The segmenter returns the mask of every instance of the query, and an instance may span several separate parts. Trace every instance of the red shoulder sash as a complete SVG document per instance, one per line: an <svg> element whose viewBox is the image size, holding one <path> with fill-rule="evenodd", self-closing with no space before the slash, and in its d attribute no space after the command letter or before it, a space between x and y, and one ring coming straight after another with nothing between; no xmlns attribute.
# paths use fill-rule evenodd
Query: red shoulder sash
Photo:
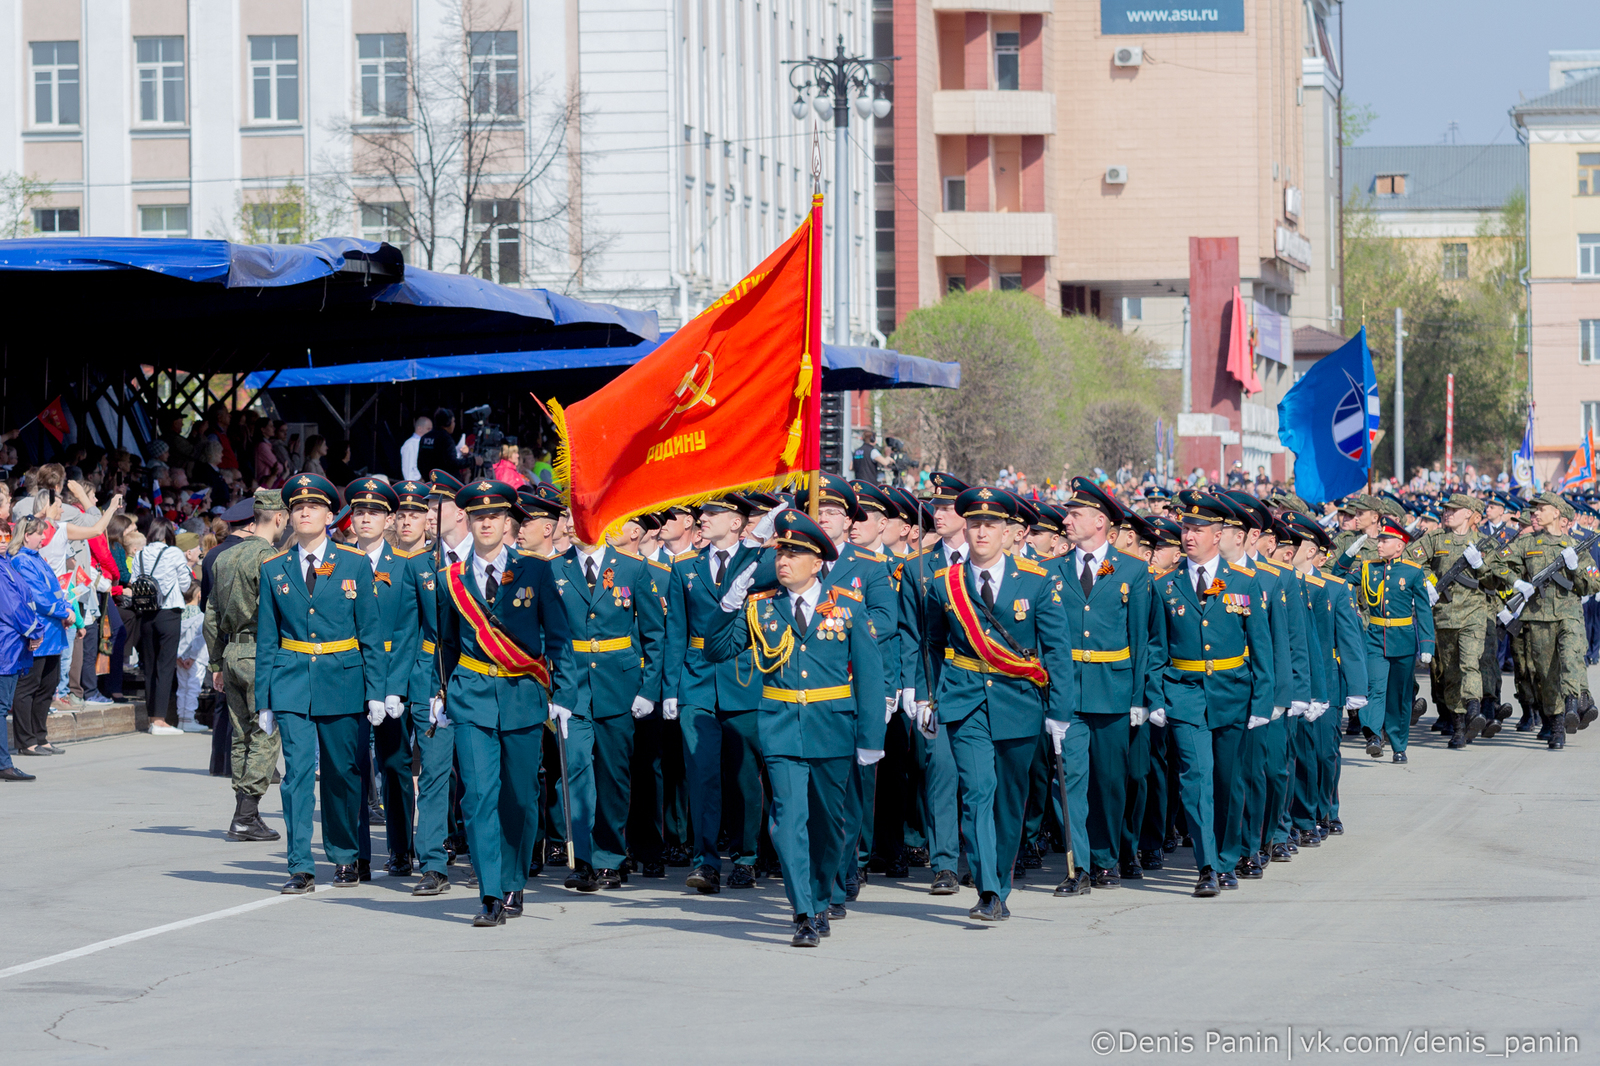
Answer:
<svg viewBox="0 0 1600 1066"><path fill-rule="evenodd" d="M446 584L451 598L461 616L472 628L479 646L497 666L508 673L532 675L549 693L553 687L549 668L543 657L532 654L501 630L484 606L465 585L463 578L466 563L457 561L448 567Z"/></svg>
<svg viewBox="0 0 1600 1066"><path fill-rule="evenodd" d="M968 563L964 560L959 566L947 568L943 573L943 581L958 624L981 661L1005 676L1026 679L1041 687L1049 684L1048 674L1040 661L1022 657L984 633L982 621L965 583L965 579Z"/></svg>

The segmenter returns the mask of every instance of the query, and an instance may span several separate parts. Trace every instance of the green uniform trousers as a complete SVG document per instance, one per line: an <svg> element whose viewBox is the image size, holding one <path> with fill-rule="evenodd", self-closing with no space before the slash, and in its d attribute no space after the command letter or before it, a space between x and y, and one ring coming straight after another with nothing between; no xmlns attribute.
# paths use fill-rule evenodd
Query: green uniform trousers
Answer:
<svg viewBox="0 0 1600 1066"><path fill-rule="evenodd" d="M359 713L314 719L302 714L278 712L275 717L281 739L286 768L281 790L290 874L315 871L311 847L314 808L313 787L319 768L324 852L329 862L340 866L357 862L360 808L366 805L364 783L358 770L357 749L365 716Z"/></svg>
<svg viewBox="0 0 1600 1066"><path fill-rule="evenodd" d="M1281 817L1291 775L1289 760L1289 732L1291 719L1286 713L1262 726L1247 731L1246 738L1245 855L1268 849Z"/></svg>
<svg viewBox="0 0 1600 1066"><path fill-rule="evenodd" d="M276 731L269 735L260 729L254 694L255 661L253 644L241 645L230 643L225 649L221 671L224 676L224 691L231 727L232 784L236 793L256 797L265 796L282 749L281 735Z"/></svg>
<svg viewBox="0 0 1600 1066"><path fill-rule="evenodd" d="M720 868L721 856L717 841L720 830L727 829L730 856L734 864L753 865L756 858L763 804L759 770L756 710L721 712L686 705L679 710L694 847L693 864Z"/></svg>
<svg viewBox="0 0 1600 1066"><path fill-rule="evenodd" d="M849 761L848 779L845 791L842 828L843 842L839 864L834 877L830 902L842 904L847 903L846 880L853 871L865 865L872 849L874 837L873 815L875 806L878 765L862 767L852 757Z"/></svg>
<svg viewBox="0 0 1600 1066"><path fill-rule="evenodd" d="M631 763L634 740L634 722L630 713L597 719L576 715L568 720L567 750L569 795L562 798L570 807L575 858L599 869L620 869L626 856L625 832L629 812Z"/></svg>
<svg viewBox="0 0 1600 1066"><path fill-rule="evenodd" d="M1151 734L1154 727L1147 723L1129 729L1127 766L1128 778L1122 828L1119 863L1131 865L1137 864L1139 846L1148 798L1148 781L1151 765Z"/></svg>
<svg viewBox="0 0 1600 1066"><path fill-rule="evenodd" d="M421 771L415 785L415 825L413 849L424 872L446 873L445 841L449 831L450 797L454 763L454 725L440 725L429 738L429 707L425 704L411 704L409 710L411 729L421 753Z"/></svg>
<svg viewBox="0 0 1600 1066"><path fill-rule="evenodd" d="M525 889L538 827L537 781L541 759L542 725L507 731L457 721L452 728L463 788L462 808L472 861L484 900Z"/></svg>
<svg viewBox="0 0 1600 1066"><path fill-rule="evenodd" d="M1481 700L1484 688L1481 666L1488 618L1476 618L1460 628L1436 629L1436 649L1431 675L1437 679L1441 702L1436 706L1457 713L1464 711L1466 700Z"/></svg>
<svg viewBox="0 0 1600 1066"><path fill-rule="evenodd" d="M1360 710L1362 727L1385 735L1393 751L1397 753L1406 751L1409 742L1411 709L1415 694L1415 656L1386 657L1374 647L1370 639L1367 660L1369 681L1367 706Z"/></svg>
<svg viewBox="0 0 1600 1066"><path fill-rule="evenodd" d="M414 854L414 837L415 791L412 773L412 722L409 713L396 718L385 717L373 730L377 772L385 815L387 847L391 857L404 858Z"/></svg>
<svg viewBox="0 0 1600 1066"><path fill-rule="evenodd" d="M1087 839L1078 844L1080 855L1087 854L1091 868L1115 870L1119 867L1130 772L1129 759L1131 732L1128 715L1124 713L1075 715L1072 729L1084 728L1087 735L1087 790L1086 817ZM1077 801L1069 782L1069 795L1073 803Z"/></svg>
<svg viewBox="0 0 1600 1066"><path fill-rule="evenodd" d="M1246 840L1246 825L1244 807L1246 796L1246 776L1250 768L1248 730L1245 720L1237 723L1211 729L1214 826L1216 845L1216 869L1220 872L1232 872L1240 859L1254 849ZM1191 820L1190 835L1194 839L1194 825Z"/></svg>
<svg viewBox="0 0 1600 1066"><path fill-rule="evenodd" d="M852 757L810 759L790 756L767 756L766 767L772 790L771 813L772 838L782 871L785 893L796 915L811 916L826 910L833 892L833 884L844 850L844 808Z"/></svg>
<svg viewBox="0 0 1600 1066"><path fill-rule="evenodd" d="M1170 822L1168 811L1169 795L1176 795L1175 790L1169 790L1169 751L1171 740L1170 725L1158 725L1147 723L1140 728L1145 734L1145 744L1148 768L1141 786L1142 818L1138 836L1138 849L1149 852L1161 852L1167 836Z"/></svg>
<svg viewBox="0 0 1600 1066"><path fill-rule="evenodd" d="M1521 630L1525 635L1528 672L1536 693L1535 698L1546 714L1562 713L1566 696L1580 696L1585 679L1582 661L1586 649L1581 622L1574 627L1568 620L1550 621L1525 621Z"/></svg>
<svg viewBox="0 0 1600 1066"><path fill-rule="evenodd" d="M918 730L913 730L913 744L918 754L920 777L919 801L925 840L930 853L929 867L935 871L956 871L962 847L961 843L959 794L960 782L951 742L951 731L941 726L934 737L929 739Z"/></svg>
<svg viewBox="0 0 1600 1066"><path fill-rule="evenodd" d="M988 710L985 704L962 720L945 724L960 781L961 830L965 839L973 881L979 892L996 892L1005 900L1011 892L1013 866L1020 846L1028 787L1029 766L1035 753L1038 737L998 740L991 737Z"/></svg>
<svg viewBox="0 0 1600 1066"><path fill-rule="evenodd" d="M1221 732L1243 732L1243 725L1216 730L1169 719L1168 728L1171 738L1171 751L1179 773L1177 794L1192 841L1194 863L1198 870L1219 868L1215 807L1217 790L1215 768L1215 753L1219 746L1237 748L1239 742L1236 738L1223 745L1218 744L1215 734Z"/></svg>

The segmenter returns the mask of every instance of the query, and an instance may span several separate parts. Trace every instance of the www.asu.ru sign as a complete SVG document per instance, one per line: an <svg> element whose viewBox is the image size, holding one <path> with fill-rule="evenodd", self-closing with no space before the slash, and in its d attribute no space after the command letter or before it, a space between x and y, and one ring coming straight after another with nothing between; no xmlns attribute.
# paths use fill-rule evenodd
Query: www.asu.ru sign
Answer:
<svg viewBox="0 0 1600 1066"><path fill-rule="evenodd" d="M1159 0L1101 0L1102 35L1244 32L1244 0L1207 0L1204 6L1163 5Z"/></svg>

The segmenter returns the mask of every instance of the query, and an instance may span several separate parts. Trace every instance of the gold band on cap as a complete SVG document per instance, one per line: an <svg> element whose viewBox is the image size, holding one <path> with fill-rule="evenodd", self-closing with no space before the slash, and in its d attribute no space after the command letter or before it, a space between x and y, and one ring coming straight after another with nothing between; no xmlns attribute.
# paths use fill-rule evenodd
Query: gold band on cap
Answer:
<svg viewBox="0 0 1600 1066"><path fill-rule="evenodd" d="M809 538L787 530L776 536L776 541L779 546L795 548L812 552L820 556L822 552L821 546Z"/></svg>

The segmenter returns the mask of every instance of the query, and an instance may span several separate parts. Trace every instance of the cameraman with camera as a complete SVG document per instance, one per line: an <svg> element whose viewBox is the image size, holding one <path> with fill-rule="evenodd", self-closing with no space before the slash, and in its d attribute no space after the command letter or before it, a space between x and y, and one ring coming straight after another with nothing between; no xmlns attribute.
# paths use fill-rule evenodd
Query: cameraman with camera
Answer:
<svg viewBox="0 0 1600 1066"><path fill-rule="evenodd" d="M854 479L877 484L885 481L884 472L892 466L892 460L884 455L877 446L874 433L870 430L863 430L861 444L855 448L852 457L852 475Z"/></svg>
<svg viewBox="0 0 1600 1066"><path fill-rule="evenodd" d="M453 411L441 407L434 412L432 428L422 436L418 446L417 467L424 474L434 469L442 469L458 477L463 476L462 451L454 436L455 418Z"/></svg>

